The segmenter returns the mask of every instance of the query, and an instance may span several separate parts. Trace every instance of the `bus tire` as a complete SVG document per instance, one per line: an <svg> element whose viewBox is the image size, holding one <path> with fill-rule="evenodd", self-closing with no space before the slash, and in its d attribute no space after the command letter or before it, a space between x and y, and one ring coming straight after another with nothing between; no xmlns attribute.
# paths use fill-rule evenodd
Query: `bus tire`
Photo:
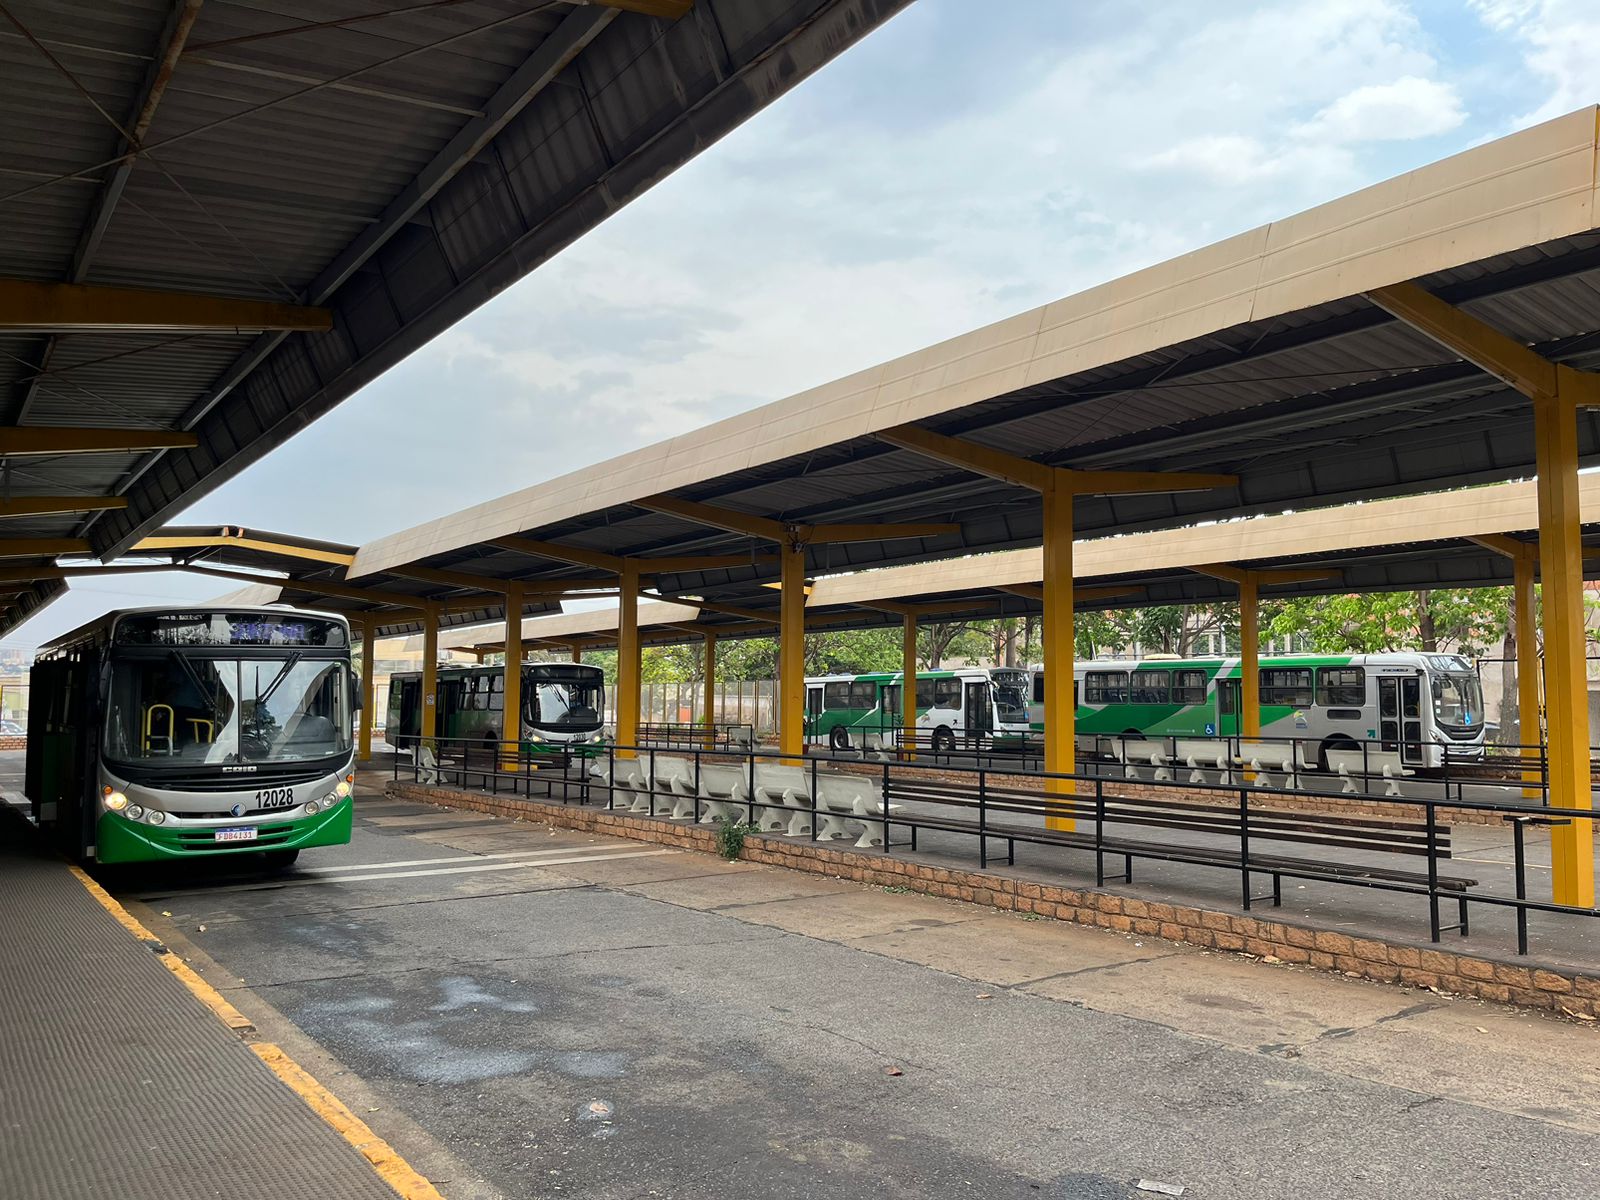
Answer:
<svg viewBox="0 0 1600 1200"><path fill-rule="evenodd" d="M836 751L848 751L851 747L850 739L847 730L842 726L835 726L829 733L829 743L831 748Z"/></svg>
<svg viewBox="0 0 1600 1200"><path fill-rule="evenodd" d="M949 754L953 752L956 746L956 739L954 733L947 727L940 727L934 731L932 738L932 747L935 753Z"/></svg>
<svg viewBox="0 0 1600 1200"><path fill-rule="evenodd" d="M1347 735L1339 734L1324 739L1319 746L1317 756L1317 769L1324 773L1330 773L1331 769L1328 761L1328 751L1333 750L1358 750L1359 746L1355 740Z"/></svg>
<svg viewBox="0 0 1600 1200"><path fill-rule="evenodd" d="M265 869L270 872L281 872L290 868L296 861L299 855L299 849L269 850L261 853Z"/></svg>

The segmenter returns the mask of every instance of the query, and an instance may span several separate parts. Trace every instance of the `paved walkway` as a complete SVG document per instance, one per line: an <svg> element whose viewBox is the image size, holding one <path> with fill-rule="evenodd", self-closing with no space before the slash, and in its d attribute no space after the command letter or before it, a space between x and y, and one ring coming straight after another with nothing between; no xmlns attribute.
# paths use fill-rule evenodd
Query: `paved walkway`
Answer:
<svg viewBox="0 0 1600 1200"><path fill-rule="evenodd" d="M0 1132L0 1195L9 1200L211 1200L395 1199L361 1155L328 1126L138 940L92 897L63 861L40 850L31 827L0 803Z"/></svg>

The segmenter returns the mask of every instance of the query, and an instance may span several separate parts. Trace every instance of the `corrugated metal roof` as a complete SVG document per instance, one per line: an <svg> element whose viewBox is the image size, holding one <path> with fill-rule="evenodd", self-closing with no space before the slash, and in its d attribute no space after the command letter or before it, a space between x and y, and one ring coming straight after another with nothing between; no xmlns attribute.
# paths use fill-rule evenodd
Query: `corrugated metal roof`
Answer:
<svg viewBox="0 0 1600 1200"><path fill-rule="evenodd" d="M327 305L336 315L329 333L179 338L149 334L0 334L0 423L103 425L192 430L201 442L196 450L27 464L42 488L128 496L128 510L36 523L41 532L87 535L101 552L118 553L556 252L887 19L910 0L702 0L677 21L581 3L473 0L399 8L372 0L12 0L13 24L0 29L0 279L87 283ZM124 136L147 115L132 168L107 210ZM156 68L180 48L170 75Z"/></svg>

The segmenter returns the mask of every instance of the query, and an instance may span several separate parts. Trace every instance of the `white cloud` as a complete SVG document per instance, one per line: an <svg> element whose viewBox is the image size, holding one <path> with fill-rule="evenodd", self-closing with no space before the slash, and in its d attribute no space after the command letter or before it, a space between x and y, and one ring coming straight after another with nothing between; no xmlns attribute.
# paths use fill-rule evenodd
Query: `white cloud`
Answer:
<svg viewBox="0 0 1600 1200"><path fill-rule="evenodd" d="M1389 83L1362 86L1340 97L1295 131L1302 137L1344 144L1374 141L1404 140L1437 135L1454 130L1467 119L1458 94L1451 84L1409 75Z"/></svg>
<svg viewBox="0 0 1600 1200"><path fill-rule="evenodd" d="M1596 50L1600 45L1600 6L1592 0L1470 0L1485 26L1520 43L1527 70L1543 81L1545 98L1539 105L1506 123L1507 128L1519 128L1547 120L1600 100L1600 68Z"/></svg>

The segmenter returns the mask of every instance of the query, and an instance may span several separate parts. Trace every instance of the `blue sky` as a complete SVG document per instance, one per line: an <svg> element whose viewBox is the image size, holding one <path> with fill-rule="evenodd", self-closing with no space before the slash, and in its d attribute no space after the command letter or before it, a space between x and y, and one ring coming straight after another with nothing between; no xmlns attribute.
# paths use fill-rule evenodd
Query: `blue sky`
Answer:
<svg viewBox="0 0 1600 1200"><path fill-rule="evenodd" d="M1229 0L1225 3L1015 0L982 8L957 0L917 0L911 8L604 225L185 514L184 523L231 523L359 543L738 412L1103 281L1600 99L1600 5L1588 0ZM6 645L32 646L116 606L200 599L218 593L214 581L158 575L83 583L8 638Z"/></svg>

